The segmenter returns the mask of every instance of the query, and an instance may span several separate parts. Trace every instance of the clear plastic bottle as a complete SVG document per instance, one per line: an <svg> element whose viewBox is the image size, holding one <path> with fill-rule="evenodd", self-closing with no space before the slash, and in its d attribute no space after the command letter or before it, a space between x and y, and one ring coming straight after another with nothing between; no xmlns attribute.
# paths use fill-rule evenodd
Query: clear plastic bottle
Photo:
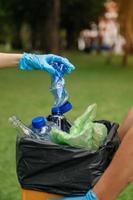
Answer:
<svg viewBox="0 0 133 200"><path fill-rule="evenodd" d="M71 122L68 121L63 114L67 112L72 109L72 106L70 102L68 102L69 95L65 88L65 81L64 76L67 71L67 69L65 65L60 63L54 62L53 61L52 65L56 70L56 74L52 75L51 84L51 89L50 89L54 97L54 106L51 111L51 115L50 115L47 117L48 121L53 122L57 125L59 129L68 133L71 126Z"/></svg>
<svg viewBox="0 0 133 200"><path fill-rule="evenodd" d="M62 64L54 62L52 65L53 65L53 66L56 70L56 74L52 75L51 82L51 86L50 90L52 93L54 97L54 107L57 107L62 105L68 100L69 96L69 95L65 88L65 81L64 77L65 71L65 66Z"/></svg>
<svg viewBox="0 0 133 200"><path fill-rule="evenodd" d="M37 117L33 119L32 120L32 130L37 137L42 140L49 141L51 141L51 137L50 134L51 128L55 127L56 125L52 122L48 122L48 121L45 117L39 116L41 117Z"/></svg>
<svg viewBox="0 0 133 200"><path fill-rule="evenodd" d="M53 107L51 111L52 114L47 117L48 121L53 122L56 124L59 129L68 133L69 133L69 131L71 127L72 123L67 119L66 118L64 115L64 113L65 113L71 110L72 108L72 107L71 103L67 101L66 103L59 107Z"/></svg>
<svg viewBox="0 0 133 200"><path fill-rule="evenodd" d="M17 129L18 133L20 133L28 136L34 138L36 137L33 131L23 123L20 119L15 116L13 116L9 118L9 121L13 127Z"/></svg>

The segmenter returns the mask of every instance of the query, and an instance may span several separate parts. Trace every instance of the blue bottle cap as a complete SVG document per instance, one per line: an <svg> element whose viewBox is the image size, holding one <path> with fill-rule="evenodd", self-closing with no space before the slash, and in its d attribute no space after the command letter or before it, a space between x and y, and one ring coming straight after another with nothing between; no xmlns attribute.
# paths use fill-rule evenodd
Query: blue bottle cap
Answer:
<svg viewBox="0 0 133 200"><path fill-rule="evenodd" d="M40 129L47 124L47 119L44 117L40 116L40 117L33 118L32 121L32 126L37 129Z"/></svg>
<svg viewBox="0 0 133 200"><path fill-rule="evenodd" d="M53 107L51 111L53 115L54 114L62 114L60 110L60 107Z"/></svg>
<svg viewBox="0 0 133 200"><path fill-rule="evenodd" d="M60 108L61 112L64 113L65 113L71 110L72 108L72 104L71 103L67 101L67 102L63 104Z"/></svg>
<svg viewBox="0 0 133 200"><path fill-rule="evenodd" d="M68 102L66 102L62 105L58 107L53 107L52 110L52 114L63 114L71 110L72 108L72 104L71 103L67 101Z"/></svg>

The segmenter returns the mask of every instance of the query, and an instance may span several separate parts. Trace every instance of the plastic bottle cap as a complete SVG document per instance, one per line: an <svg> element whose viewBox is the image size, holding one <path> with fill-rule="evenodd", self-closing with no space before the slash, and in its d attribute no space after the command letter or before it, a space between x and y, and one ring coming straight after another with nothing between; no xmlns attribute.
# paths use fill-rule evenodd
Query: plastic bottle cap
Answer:
<svg viewBox="0 0 133 200"><path fill-rule="evenodd" d="M71 110L72 108L72 104L71 103L67 101L67 102L62 105L58 107L53 107L52 110L52 114L62 114L67 112Z"/></svg>
<svg viewBox="0 0 133 200"><path fill-rule="evenodd" d="M54 114L61 114L60 107L53 107L51 111L53 115Z"/></svg>
<svg viewBox="0 0 133 200"><path fill-rule="evenodd" d="M47 124L47 119L44 117L40 117L42 116L34 118L32 120L32 126L37 129L41 129L43 127Z"/></svg>

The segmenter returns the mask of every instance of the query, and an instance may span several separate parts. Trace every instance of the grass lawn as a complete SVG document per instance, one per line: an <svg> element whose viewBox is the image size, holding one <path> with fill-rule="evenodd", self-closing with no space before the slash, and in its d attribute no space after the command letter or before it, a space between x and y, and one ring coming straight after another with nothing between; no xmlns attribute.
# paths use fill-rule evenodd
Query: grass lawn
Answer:
<svg viewBox="0 0 133 200"><path fill-rule="evenodd" d="M14 129L12 129L8 123L8 118L14 114L20 117L25 122L29 124L31 119L36 116L41 115L47 116L50 112L50 108L53 103L53 99L48 89L50 86L50 79L49 74L38 71L24 72L14 68L10 69L1 69L0 72L0 144L0 200L21 200L21 190L17 180L15 168L15 149L16 133ZM107 65L105 62L105 56L100 56L83 54L75 52L71 53L66 52L63 56L67 56L76 67L76 71L66 78L67 87L70 94L70 98L73 105L73 110L67 114L67 118L74 119L82 113L89 104L96 102L98 105L97 119L108 119L112 121L121 122L128 110L133 104L133 59L130 57L130 63L127 68L122 68L120 65L120 58L116 56L113 60L111 65ZM133 200L133 187L131 184L121 195L118 199L121 200Z"/></svg>

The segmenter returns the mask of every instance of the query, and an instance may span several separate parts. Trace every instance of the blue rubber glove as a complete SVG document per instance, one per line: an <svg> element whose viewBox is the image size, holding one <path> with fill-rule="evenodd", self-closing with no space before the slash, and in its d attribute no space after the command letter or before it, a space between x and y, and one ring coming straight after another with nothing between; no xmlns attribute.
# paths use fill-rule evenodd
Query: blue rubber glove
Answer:
<svg viewBox="0 0 133 200"><path fill-rule="evenodd" d="M64 74L68 74L76 68L70 63L68 59L53 54L39 55L27 53L24 53L19 63L19 65L20 69L25 70L32 70L34 69L47 71L49 73L54 75L59 73L58 72L55 67L52 66L54 62L55 63L58 63L63 65Z"/></svg>
<svg viewBox="0 0 133 200"><path fill-rule="evenodd" d="M90 191L88 192L87 193L85 196L77 197L71 197L60 199L61 200L98 200L98 199L92 190L88 190ZM51 198L51 200L52 200L52 199Z"/></svg>

